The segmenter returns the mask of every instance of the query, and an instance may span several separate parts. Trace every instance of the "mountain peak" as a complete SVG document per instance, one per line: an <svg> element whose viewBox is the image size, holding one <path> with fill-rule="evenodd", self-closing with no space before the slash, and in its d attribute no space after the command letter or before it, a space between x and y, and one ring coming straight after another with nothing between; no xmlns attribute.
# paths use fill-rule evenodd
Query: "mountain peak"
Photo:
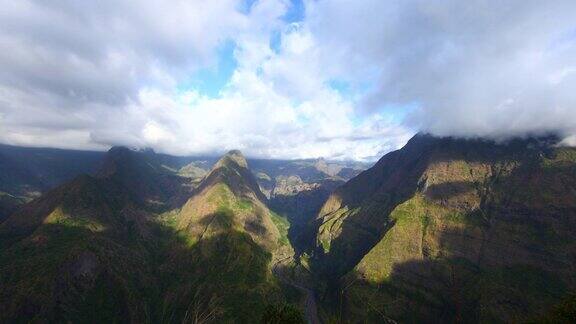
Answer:
<svg viewBox="0 0 576 324"><path fill-rule="evenodd" d="M135 152L126 147L122 146L114 146L107 152L103 162L97 174L98 177L105 178L109 177L117 173L123 167L127 166L131 164L133 160L133 156Z"/></svg>
<svg viewBox="0 0 576 324"><path fill-rule="evenodd" d="M241 151L237 149L234 149L229 151L224 155L234 155L243 156L242 152Z"/></svg>
<svg viewBox="0 0 576 324"><path fill-rule="evenodd" d="M225 167L230 166L230 163L234 163L243 168L248 168L248 164L246 159L240 150L231 150L225 154L216 164L214 168L215 169L219 168L220 167Z"/></svg>
<svg viewBox="0 0 576 324"><path fill-rule="evenodd" d="M126 147L118 146L111 148L108 152L100 169L96 174L97 178L111 181L122 187L128 191L136 201L150 207L160 207L178 201L178 197L186 191L182 186L182 179L171 174L163 168L156 154L152 151L141 151L133 150Z"/></svg>
<svg viewBox="0 0 576 324"><path fill-rule="evenodd" d="M255 178L249 169L248 164L245 158L239 150L231 150L220 158L220 160L215 164L210 172L199 186L198 190L202 190L207 187L213 186L218 183L226 183L237 195L245 194L250 192L258 199L262 201L266 200L265 196L263 195Z"/></svg>
<svg viewBox="0 0 576 324"><path fill-rule="evenodd" d="M199 239L229 231L238 231L246 233L257 243L268 249L274 249L278 243L279 233L271 218L271 213L265 204L266 198L260 189L255 177L249 169L246 160L240 151L234 150L224 155L216 164L210 172L202 181L186 204L181 209L179 222L181 227L187 229L192 237Z"/></svg>

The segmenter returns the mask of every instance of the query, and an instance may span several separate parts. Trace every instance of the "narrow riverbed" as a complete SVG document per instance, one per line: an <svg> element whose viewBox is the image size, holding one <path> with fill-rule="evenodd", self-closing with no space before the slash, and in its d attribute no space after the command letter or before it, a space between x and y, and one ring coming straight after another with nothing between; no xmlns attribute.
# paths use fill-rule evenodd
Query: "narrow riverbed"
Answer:
<svg viewBox="0 0 576 324"><path fill-rule="evenodd" d="M305 315L306 321L310 324L320 324L321 322L318 316L317 306L315 294L313 290L306 287L284 276L278 269L278 265L285 260L279 260L272 268L273 274L281 281L294 287L301 291L305 294Z"/></svg>

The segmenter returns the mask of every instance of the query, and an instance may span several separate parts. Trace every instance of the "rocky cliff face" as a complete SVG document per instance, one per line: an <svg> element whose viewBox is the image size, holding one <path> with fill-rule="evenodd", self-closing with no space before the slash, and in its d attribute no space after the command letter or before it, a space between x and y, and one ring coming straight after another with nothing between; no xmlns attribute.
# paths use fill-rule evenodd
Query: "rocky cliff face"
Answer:
<svg viewBox="0 0 576 324"><path fill-rule="evenodd" d="M554 137L513 141L505 144L468 140L442 139L417 134L403 149L386 155L372 168L364 172L339 189L328 199L317 219L317 248L314 260L315 269L339 283L340 294L345 300L344 312L353 318L376 320L387 318L409 321L504 321L524 321L544 312L568 291L575 288L576 242L572 239L576 233L576 149L556 147Z"/></svg>

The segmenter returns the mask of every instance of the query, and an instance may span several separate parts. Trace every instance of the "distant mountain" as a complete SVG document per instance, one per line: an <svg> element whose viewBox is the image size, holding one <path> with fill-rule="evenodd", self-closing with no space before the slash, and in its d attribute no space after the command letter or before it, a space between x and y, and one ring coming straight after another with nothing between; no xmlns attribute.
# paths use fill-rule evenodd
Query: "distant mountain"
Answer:
<svg viewBox="0 0 576 324"><path fill-rule="evenodd" d="M15 211L18 207L26 202L25 198L16 197L10 194L4 192L0 192L0 223Z"/></svg>
<svg viewBox="0 0 576 324"><path fill-rule="evenodd" d="M294 189L285 186L291 184L285 181L290 180L300 181L305 184L319 184L326 180L339 181L343 183L355 176L370 166L372 164L353 161L328 161L321 158L319 159L297 160L266 160L260 159L248 160L251 166L256 175L263 192L271 199L276 195L285 195L286 191ZM309 188L303 191L311 190Z"/></svg>
<svg viewBox="0 0 576 324"><path fill-rule="evenodd" d="M0 145L0 192L10 193L11 195L28 199L36 197L45 191L72 179L79 174L87 173L91 173L95 171L104 155L104 152L96 152L38 148L29 148Z"/></svg>
<svg viewBox="0 0 576 324"><path fill-rule="evenodd" d="M335 191L325 203L315 222L316 244L311 263L318 278L328 278L324 302L333 312L353 321L380 322L395 320L402 322L523 322L540 316L576 288L576 240L576 149L558 146L556 137L516 140L502 144L479 140L464 140L417 135L402 149L385 155L380 161Z"/></svg>
<svg viewBox="0 0 576 324"><path fill-rule="evenodd" d="M17 147L5 145L0 145L0 223L16 210L17 206L38 197L44 192L72 179L81 174L94 172L105 153L68 150Z"/></svg>
<svg viewBox="0 0 576 324"><path fill-rule="evenodd" d="M192 185L189 179L176 173L165 165L162 156L148 151L140 152L131 150L124 147L113 147L103 160L100 170L96 173L96 177L110 179L127 190L130 194L132 199L141 205L150 208L158 210L162 210L174 208L187 199L190 193Z"/></svg>
<svg viewBox="0 0 576 324"><path fill-rule="evenodd" d="M82 174L96 175L100 171L99 176L114 172L122 172L118 180L122 182L126 188L138 188L131 194L144 195L138 198L147 202L148 207L166 208L157 204L168 196L177 196L169 204L179 203L175 199L182 199L181 193L192 190L206 176L218 159L214 157L181 157L155 153L150 150L136 151L118 147L112 149L109 153L37 148L28 148L0 145L0 222L16 209L18 205L31 200L52 189ZM327 196L324 181L343 183L366 168L368 164L358 162L314 160L273 160L255 159L249 161L253 169L260 187L264 194L271 199L279 196L279 202L274 206L282 206L286 200L290 204L297 200L314 206L313 211L306 214L307 218L314 217ZM157 185L145 177L141 179L131 176L138 168L148 169L148 173L161 173L163 180ZM291 187L283 180L291 177L299 179L305 186ZM173 177L180 179L181 185L174 187L169 186ZM307 192L301 197L293 197L300 191ZM308 195L316 190L320 195ZM281 212L291 214L285 209L280 208ZM131 156L139 156L135 161ZM141 165L132 165L132 163L141 163ZM334 188L331 182L329 187Z"/></svg>
<svg viewBox="0 0 576 324"><path fill-rule="evenodd" d="M249 160L250 164L255 172L259 184L265 194L269 199L268 204L272 210L286 217L290 222L289 236L295 250L299 254L314 241L314 233L310 231L307 225L318 213L323 204L333 190L361 172L371 165L367 163L347 161L327 161L323 159L312 159L310 160L282 161L268 160Z"/></svg>
<svg viewBox="0 0 576 324"><path fill-rule="evenodd" d="M107 153L102 167L94 176L82 175L48 192L41 197L20 207L0 225L0 322L30 321L51 322L153 322L188 323L200 318L221 321L255 322L260 320L268 305L283 304L287 301L285 289L273 276L271 270L273 259L291 251L286 235L288 222L271 212L264 203L265 198L241 153L234 151L221 158L207 176L193 190L186 186L188 178L176 175L159 164L162 158L151 152L136 152L123 148L113 148Z"/></svg>

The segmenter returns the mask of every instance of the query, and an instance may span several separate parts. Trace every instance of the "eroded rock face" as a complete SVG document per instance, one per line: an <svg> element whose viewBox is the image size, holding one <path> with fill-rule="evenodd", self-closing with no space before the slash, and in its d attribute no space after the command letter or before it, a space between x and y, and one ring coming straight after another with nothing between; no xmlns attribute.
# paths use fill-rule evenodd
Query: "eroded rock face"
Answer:
<svg viewBox="0 0 576 324"><path fill-rule="evenodd" d="M574 236L576 232L576 149L555 147L551 138L517 141L498 145L490 142L441 139L418 135L401 150L386 155L374 167L347 183L328 199L318 217L316 270L338 280L345 286L353 282L347 293L349 317L370 320L380 319L382 314L404 321L424 321L434 317L448 322L458 319L469 321L524 321L545 311L575 285L571 277L576 261Z"/></svg>
<svg viewBox="0 0 576 324"><path fill-rule="evenodd" d="M303 182L299 176L293 175L291 176L280 176L276 178L276 183L274 188L272 192L272 196L288 196L295 195L303 191L310 191L319 188L321 185L318 183L307 183Z"/></svg>

